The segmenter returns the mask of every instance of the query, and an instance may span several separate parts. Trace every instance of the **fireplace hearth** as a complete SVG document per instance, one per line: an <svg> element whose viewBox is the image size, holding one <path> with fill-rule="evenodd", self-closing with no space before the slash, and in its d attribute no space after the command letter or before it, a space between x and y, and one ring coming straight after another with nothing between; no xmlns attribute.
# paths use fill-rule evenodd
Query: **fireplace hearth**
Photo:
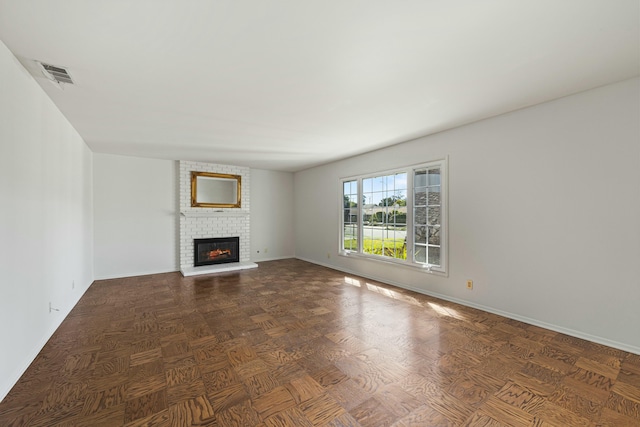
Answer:
<svg viewBox="0 0 640 427"><path fill-rule="evenodd" d="M194 239L194 267L228 263L239 262L239 237L225 237L219 238Z"/></svg>

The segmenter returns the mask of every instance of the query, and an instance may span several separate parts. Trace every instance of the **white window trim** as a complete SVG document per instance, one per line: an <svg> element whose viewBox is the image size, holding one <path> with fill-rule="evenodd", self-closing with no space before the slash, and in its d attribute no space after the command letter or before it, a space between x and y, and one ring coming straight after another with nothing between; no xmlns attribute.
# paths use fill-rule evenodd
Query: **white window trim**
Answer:
<svg viewBox="0 0 640 427"><path fill-rule="evenodd" d="M339 217L340 224L338 254L342 256L375 261L406 267L424 272L448 277L449 241L448 206L449 202L448 175L448 156L442 158L414 165L370 173L345 177L339 179L340 192ZM358 198L362 197L362 180L373 177L393 174L407 172L407 259L403 260L379 255L363 253L362 224L362 201L358 199L358 210L357 229L358 247L357 251L343 249L344 239L344 182L357 180ZM441 221L440 266L413 262L414 242L414 174L416 170L433 168L435 166L439 167L441 172L441 182L440 186L441 194Z"/></svg>

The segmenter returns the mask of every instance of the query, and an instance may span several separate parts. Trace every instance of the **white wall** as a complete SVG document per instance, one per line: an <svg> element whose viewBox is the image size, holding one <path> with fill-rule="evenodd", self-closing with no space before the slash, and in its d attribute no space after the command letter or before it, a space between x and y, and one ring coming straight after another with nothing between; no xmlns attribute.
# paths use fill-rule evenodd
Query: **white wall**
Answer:
<svg viewBox="0 0 640 427"><path fill-rule="evenodd" d="M0 201L0 344L0 400L6 395L93 280L92 201L92 154L81 138L30 75L0 41ZM49 312L49 302L60 312Z"/></svg>
<svg viewBox="0 0 640 427"><path fill-rule="evenodd" d="M288 172L280 172L256 169L251 169L251 260L255 262L294 257L293 221L293 174Z"/></svg>
<svg viewBox="0 0 640 427"><path fill-rule="evenodd" d="M640 78L589 91L342 161L295 173L295 249L297 257L481 308L584 338L640 353L640 160ZM449 155L449 238L450 274L447 278L371 261L338 256L338 202L340 198L338 178L423 162ZM474 279L474 291L465 289L466 279Z"/></svg>
<svg viewBox="0 0 640 427"><path fill-rule="evenodd" d="M94 266L96 279L115 278L173 271L178 271L177 240L177 166L175 161L130 157L95 153L94 158Z"/></svg>

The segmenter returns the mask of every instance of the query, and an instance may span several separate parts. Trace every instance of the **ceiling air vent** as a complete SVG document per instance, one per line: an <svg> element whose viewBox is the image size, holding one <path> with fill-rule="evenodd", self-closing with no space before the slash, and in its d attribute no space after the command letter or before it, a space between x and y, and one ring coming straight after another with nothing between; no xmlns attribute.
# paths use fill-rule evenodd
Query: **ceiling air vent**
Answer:
<svg viewBox="0 0 640 427"><path fill-rule="evenodd" d="M38 62L41 67L42 67L43 73L49 80L59 83L70 84L74 84L74 83L67 69L61 67L43 63L42 62Z"/></svg>

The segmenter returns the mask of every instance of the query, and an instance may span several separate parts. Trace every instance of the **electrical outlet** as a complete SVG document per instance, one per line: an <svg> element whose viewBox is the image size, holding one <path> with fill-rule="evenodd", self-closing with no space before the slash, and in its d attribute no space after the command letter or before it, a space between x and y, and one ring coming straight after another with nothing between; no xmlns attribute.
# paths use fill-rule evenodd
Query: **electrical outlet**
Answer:
<svg viewBox="0 0 640 427"><path fill-rule="evenodd" d="M467 289L472 290L473 288L473 281L471 280L467 280L466 284L467 288Z"/></svg>
<svg viewBox="0 0 640 427"><path fill-rule="evenodd" d="M327 252L327 258L330 259L331 257L331 253L329 252Z"/></svg>
<svg viewBox="0 0 640 427"><path fill-rule="evenodd" d="M264 253L268 253L268 248L265 248L264 251Z"/></svg>

